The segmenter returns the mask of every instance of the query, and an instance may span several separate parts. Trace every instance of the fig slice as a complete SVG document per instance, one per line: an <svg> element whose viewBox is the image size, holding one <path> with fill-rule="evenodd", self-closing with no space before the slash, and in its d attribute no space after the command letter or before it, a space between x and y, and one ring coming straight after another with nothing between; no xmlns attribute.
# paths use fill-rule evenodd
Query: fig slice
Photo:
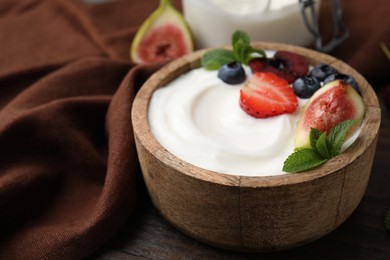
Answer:
<svg viewBox="0 0 390 260"><path fill-rule="evenodd" d="M364 102L361 97L357 92L350 84L340 80L336 80L326 84L316 92L314 94L307 102L304 106L298 124L298 126L294 142L296 148L310 148L310 129L315 128L320 131L329 133L331 129L341 122L350 119L357 120L358 124L356 124L351 128L347 134L346 139L353 134L362 122L365 112Z"/></svg>
<svg viewBox="0 0 390 260"><path fill-rule="evenodd" d="M180 12L175 9L170 0L161 0L159 6L144 22L137 32L133 40L130 51L131 60L135 63L144 64L162 61L179 57L192 51L193 51L194 47L192 36L189 26Z"/></svg>

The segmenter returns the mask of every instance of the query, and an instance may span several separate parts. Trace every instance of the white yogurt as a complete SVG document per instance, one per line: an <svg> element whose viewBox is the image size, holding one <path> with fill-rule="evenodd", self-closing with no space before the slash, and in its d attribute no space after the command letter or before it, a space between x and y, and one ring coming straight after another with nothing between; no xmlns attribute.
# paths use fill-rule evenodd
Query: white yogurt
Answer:
<svg viewBox="0 0 390 260"><path fill-rule="evenodd" d="M217 71L207 71L200 68L191 71L174 80L167 86L156 90L151 99L149 110L149 121L151 129L157 140L171 153L188 162L199 167L228 174L247 176L266 176L283 174L282 167L285 160L294 150L294 138L299 117L299 111L292 114L285 114L265 119L257 119L246 114L239 106L239 93L242 85L229 85L222 82L217 76ZM248 68L247 75L251 75ZM303 102L300 102L299 107L301 107Z"/></svg>
<svg viewBox="0 0 390 260"><path fill-rule="evenodd" d="M225 84L217 76L217 71L207 71L202 68L198 68L190 71L174 80L167 85L156 90L153 94L150 102L148 118L152 133L163 147L176 156L194 165L202 168L232 175L249 176L272 176L286 174L282 170L284 160L294 151L294 139L301 110L307 100L299 99L298 107L295 113L289 114L284 114L264 119L258 119L248 115L239 106L240 87L244 84L234 85ZM341 151L347 149L357 138L361 132L362 126L343 144ZM252 76L249 68L245 67L248 77Z"/></svg>
<svg viewBox="0 0 390 260"><path fill-rule="evenodd" d="M305 25L302 17L298 0L197 0L183 0L183 13L191 28L198 48L213 47L230 43L232 33L237 30L242 30L249 34L252 41L264 41L279 42L304 46L308 46L314 39L313 35L309 32ZM320 0L315 2L315 9L318 13ZM311 19L310 14L308 19Z"/></svg>

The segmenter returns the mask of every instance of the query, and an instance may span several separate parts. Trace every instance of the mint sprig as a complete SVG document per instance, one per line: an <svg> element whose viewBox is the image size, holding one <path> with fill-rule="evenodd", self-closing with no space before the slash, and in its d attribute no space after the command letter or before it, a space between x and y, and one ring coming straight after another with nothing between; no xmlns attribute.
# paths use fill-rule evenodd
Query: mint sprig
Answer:
<svg viewBox="0 0 390 260"><path fill-rule="evenodd" d="M319 166L323 164L340 153L343 142L344 143L346 135L349 130L358 121L354 120L346 120L333 127L327 136L327 132L322 132L314 128L311 128L310 133L310 144L311 148L296 149L285 161L283 167L283 171L288 172L302 172Z"/></svg>
<svg viewBox="0 0 390 260"><path fill-rule="evenodd" d="M201 66L206 69L209 70L218 70L220 66L230 63L236 60L235 54L231 50L223 49L216 49L207 52L202 56L201 61Z"/></svg>
<svg viewBox="0 0 390 260"><path fill-rule="evenodd" d="M325 163L328 159L322 157L316 150L309 148L304 148L296 151L289 156L284 163L283 170L287 172L299 172L313 168L314 168L321 165Z"/></svg>
<svg viewBox="0 0 390 260"><path fill-rule="evenodd" d="M243 31L238 30L233 33L231 45L232 43L233 50L229 50L220 48L211 50L207 52L202 56L201 61L201 65L204 69L209 70L218 70L222 65L236 61L243 64L248 64L249 60L254 56L254 54L260 57L267 57L264 51L260 49L253 48L250 44L250 37Z"/></svg>

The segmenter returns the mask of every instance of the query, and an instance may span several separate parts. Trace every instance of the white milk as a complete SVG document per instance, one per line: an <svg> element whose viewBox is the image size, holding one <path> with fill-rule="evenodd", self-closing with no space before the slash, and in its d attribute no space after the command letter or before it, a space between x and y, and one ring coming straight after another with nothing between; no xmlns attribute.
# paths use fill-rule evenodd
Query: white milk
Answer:
<svg viewBox="0 0 390 260"><path fill-rule="evenodd" d="M183 12L193 32L195 39L197 48L215 47L221 45L230 44L232 33L238 29L248 33L252 41L262 41L286 43L295 45L306 46L310 45L314 39L313 35L309 32L304 23L298 0L213 0L183 0ZM318 0L315 7L318 13L319 5Z"/></svg>

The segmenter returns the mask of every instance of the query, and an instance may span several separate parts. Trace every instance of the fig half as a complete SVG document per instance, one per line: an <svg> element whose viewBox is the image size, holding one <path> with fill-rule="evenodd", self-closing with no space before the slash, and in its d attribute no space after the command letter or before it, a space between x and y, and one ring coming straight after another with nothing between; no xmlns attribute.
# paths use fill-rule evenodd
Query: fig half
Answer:
<svg viewBox="0 0 390 260"><path fill-rule="evenodd" d="M363 101L361 97L353 87L348 83L341 80L336 80L326 84L316 92L314 94L307 102L304 106L298 124L297 132L295 138L295 148L310 148L310 129L314 128L320 131L329 133L332 128L343 121L351 119L358 122L348 131L346 138L347 138L353 134L361 123L365 113L365 109Z"/></svg>
<svg viewBox="0 0 390 260"><path fill-rule="evenodd" d="M194 45L190 29L182 14L174 8L170 0L161 0L159 6L143 23L137 32L132 43L130 53L131 60L135 63L142 64L158 62L179 57L194 50Z"/></svg>

